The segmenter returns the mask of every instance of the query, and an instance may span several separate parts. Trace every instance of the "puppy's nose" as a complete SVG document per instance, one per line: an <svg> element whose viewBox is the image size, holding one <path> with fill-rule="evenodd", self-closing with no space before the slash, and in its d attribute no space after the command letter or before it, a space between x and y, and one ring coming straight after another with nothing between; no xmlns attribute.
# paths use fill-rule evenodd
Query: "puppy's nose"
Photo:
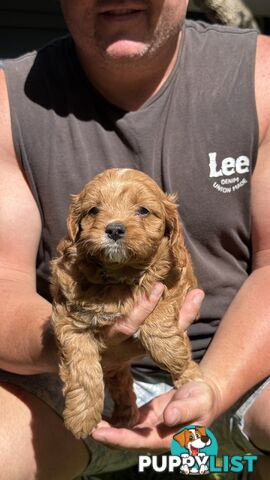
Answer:
<svg viewBox="0 0 270 480"><path fill-rule="evenodd" d="M115 241L121 238L125 235L125 231L126 231L125 227L123 224L115 223L111 223L107 225L105 231L109 238L113 239Z"/></svg>

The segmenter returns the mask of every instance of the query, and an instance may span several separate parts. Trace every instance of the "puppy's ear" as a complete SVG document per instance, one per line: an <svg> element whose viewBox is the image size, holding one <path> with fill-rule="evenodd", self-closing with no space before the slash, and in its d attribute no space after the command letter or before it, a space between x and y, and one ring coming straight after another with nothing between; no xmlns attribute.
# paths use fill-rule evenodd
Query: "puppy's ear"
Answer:
<svg viewBox="0 0 270 480"><path fill-rule="evenodd" d="M169 247L172 253L174 258L178 259L181 266L184 266L186 262L186 251L184 243L183 230L179 217L177 209L176 199L176 195L172 194L168 195L167 193L166 198L163 202L165 209L165 223L166 221L165 230L165 234L169 239Z"/></svg>
<svg viewBox="0 0 270 480"><path fill-rule="evenodd" d="M79 195L71 195L72 199L72 202L69 208L69 210L67 220L67 224L68 238L72 243L76 242L77 238L80 228L80 223L82 216L81 205L79 201L80 197Z"/></svg>
<svg viewBox="0 0 270 480"><path fill-rule="evenodd" d="M69 208L67 220L67 234L65 238L60 242L57 248L58 252L63 255L67 255L71 259L76 255L77 249L75 244L80 230L81 211L79 199L79 195L71 195L72 199L72 202Z"/></svg>

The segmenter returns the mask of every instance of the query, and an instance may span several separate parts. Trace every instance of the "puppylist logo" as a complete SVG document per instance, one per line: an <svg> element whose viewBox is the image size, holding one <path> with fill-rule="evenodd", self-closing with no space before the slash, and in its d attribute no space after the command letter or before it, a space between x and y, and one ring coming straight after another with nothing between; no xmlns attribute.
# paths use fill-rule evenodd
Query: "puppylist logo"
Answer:
<svg viewBox="0 0 270 480"><path fill-rule="evenodd" d="M241 473L245 468L248 473L252 473L254 469L254 463L257 459L257 456L251 455L218 456L218 443L213 433L208 429L204 427L196 425L189 425L179 430L173 437L171 444L171 455L153 456L140 454L138 468L139 473L143 473L148 469L157 472L177 472L187 475L206 475L212 473Z"/></svg>

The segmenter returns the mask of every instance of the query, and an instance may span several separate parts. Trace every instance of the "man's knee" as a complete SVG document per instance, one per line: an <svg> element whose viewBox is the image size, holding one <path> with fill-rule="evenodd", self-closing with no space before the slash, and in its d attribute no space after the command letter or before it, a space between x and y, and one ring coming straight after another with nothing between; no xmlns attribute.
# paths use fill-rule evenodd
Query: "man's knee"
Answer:
<svg viewBox="0 0 270 480"><path fill-rule="evenodd" d="M33 448L31 430L30 426L31 422L31 416L30 411L24 403L22 397L23 393L16 387L8 385L1 385L0 390L1 417L0 428L0 449L1 453L0 460L0 479L9 478L10 480L21 479L35 479L35 457Z"/></svg>
<svg viewBox="0 0 270 480"><path fill-rule="evenodd" d="M45 480L49 478L65 480L74 478L80 474L89 461L89 455L84 445L73 437L65 428L60 418L44 403L32 395L17 387L1 384L0 391L1 418L0 427L0 479L19 480L30 480L34 479Z"/></svg>

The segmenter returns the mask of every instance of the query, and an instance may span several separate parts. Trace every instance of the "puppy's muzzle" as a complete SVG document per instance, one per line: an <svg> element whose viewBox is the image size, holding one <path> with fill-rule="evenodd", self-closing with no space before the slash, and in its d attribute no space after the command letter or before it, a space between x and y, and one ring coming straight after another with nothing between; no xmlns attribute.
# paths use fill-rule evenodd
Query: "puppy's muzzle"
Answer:
<svg viewBox="0 0 270 480"><path fill-rule="evenodd" d="M116 241L123 238L125 234L126 230L125 226L123 224L117 223L111 223L106 226L105 232L109 238L115 241Z"/></svg>

